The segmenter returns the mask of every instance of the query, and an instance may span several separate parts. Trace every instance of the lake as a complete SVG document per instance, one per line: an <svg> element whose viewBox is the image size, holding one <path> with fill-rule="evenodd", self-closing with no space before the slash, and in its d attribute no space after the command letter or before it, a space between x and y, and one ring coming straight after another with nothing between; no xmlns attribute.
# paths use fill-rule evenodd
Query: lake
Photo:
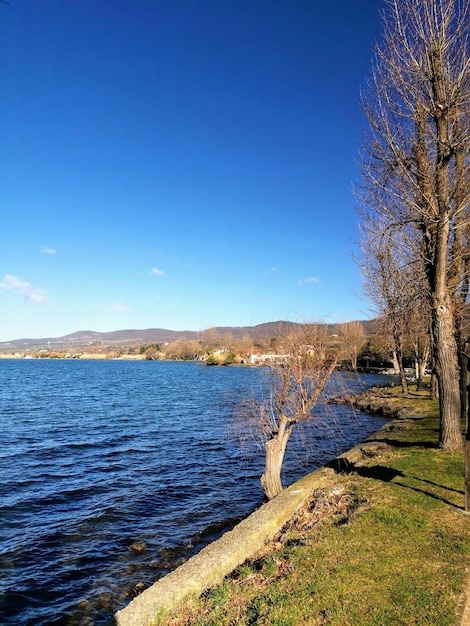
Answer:
<svg viewBox="0 0 470 626"><path fill-rule="evenodd" d="M128 603L138 582L149 586L249 514L263 501L259 480L263 467L263 451L254 445L242 446L231 434L230 425L238 403L260 385L263 369L243 367L208 367L197 363L110 361L34 360L0 360L0 623L6 625L67 625L112 624L114 612ZM288 444L283 481L286 486L376 431L386 420L354 412L346 406L333 406L334 415L308 433L306 445ZM376 376L337 375L353 387L385 380Z"/></svg>

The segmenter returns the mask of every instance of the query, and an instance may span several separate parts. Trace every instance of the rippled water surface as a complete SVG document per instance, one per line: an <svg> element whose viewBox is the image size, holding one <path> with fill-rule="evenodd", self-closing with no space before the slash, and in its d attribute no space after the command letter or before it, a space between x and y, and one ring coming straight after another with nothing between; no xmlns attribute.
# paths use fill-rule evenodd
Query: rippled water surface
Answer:
<svg viewBox="0 0 470 626"><path fill-rule="evenodd" d="M148 586L212 540L263 502L259 481L263 461L261 451L245 452L229 434L228 426L238 401L256 387L263 370L232 367L207 367L194 363L107 361L0 360L0 623L19 625L112 624L112 614L130 601L135 585L140 582ZM324 432L315 431L313 447L288 446L284 484L289 484L378 429L384 420L363 415L354 416L348 408L336 407L336 419Z"/></svg>

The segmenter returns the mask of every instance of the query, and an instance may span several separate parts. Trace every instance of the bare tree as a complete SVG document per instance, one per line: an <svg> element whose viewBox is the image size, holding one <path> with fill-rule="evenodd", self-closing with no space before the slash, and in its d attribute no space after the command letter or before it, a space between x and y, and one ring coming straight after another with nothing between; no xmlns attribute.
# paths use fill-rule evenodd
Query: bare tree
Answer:
<svg viewBox="0 0 470 626"><path fill-rule="evenodd" d="M408 393L408 381L405 373L404 358L409 351L414 357L418 389L422 390L425 371L429 364L430 350L430 329L431 321L426 280L422 259L416 252L414 244L397 238L404 233L394 233L394 228L389 229L386 223L378 219L371 220L371 214L364 213L360 241L361 255L355 258L362 272L363 286L382 333L387 336L393 357L394 368L399 372L403 394ZM434 386L430 385L430 394L434 398ZM410 257L410 253L415 253L415 258Z"/></svg>
<svg viewBox="0 0 470 626"><path fill-rule="evenodd" d="M249 357L252 355L254 347L253 340L247 335L245 335L235 343L235 351L238 352L243 362L248 362Z"/></svg>
<svg viewBox="0 0 470 626"><path fill-rule="evenodd" d="M337 363L337 355L329 353L326 327L314 324L300 324L287 336L281 339L287 358L281 362L272 364L266 371L267 379L263 389L241 408L241 418L245 423L240 426L245 432L247 428L265 448L265 470L261 478L261 483L267 499L272 499L282 491L281 471L287 443L296 425L313 419L312 411L319 401L326 384Z"/></svg>
<svg viewBox="0 0 470 626"><path fill-rule="evenodd" d="M219 333L216 328L209 328L199 333L199 340L205 352L209 354L211 352L222 345L221 337Z"/></svg>
<svg viewBox="0 0 470 626"><path fill-rule="evenodd" d="M222 346L226 349L230 351L233 351L236 344L236 341L234 336L232 332L225 332L221 339Z"/></svg>
<svg viewBox="0 0 470 626"><path fill-rule="evenodd" d="M403 394L408 392L408 387L403 360L404 343L409 328L411 316L417 302L422 281L418 276L422 278L421 265L408 258L408 247L404 241L398 239L399 235L392 236L384 219L370 219L370 214L364 213L361 231L361 256L356 259L361 271L364 289L367 295L373 311L380 319L382 330L389 338L395 364L399 371Z"/></svg>
<svg viewBox="0 0 470 626"><path fill-rule="evenodd" d="M357 360L361 350L364 346L366 341L366 337L363 325L360 321L352 321L339 324L338 331L342 347L342 351L344 358L350 360L352 371L357 371Z"/></svg>
<svg viewBox="0 0 470 626"><path fill-rule="evenodd" d="M415 242L415 249L422 257L430 306L433 344L433 361L438 380L441 422L440 445L446 449L462 448L460 421L459 366L455 336L456 322L456 291L463 285L465 265L462 261L467 243L463 238L469 219L470 192L469 158L470 138L469 53L470 3L458 0L386 0L383 42L377 46L369 92L362 100L371 132L364 145L362 171L363 185L361 200L367 211L385 220L391 229L406 234L406 240Z"/></svg>
<svg viewBox="0 0 470 626"><path fill-rule="evenodd" d="M417 389L420 391L424 389L423 380L427 367L429 366L430 352L431 347L430 342L430 314L428 301L425 297L418 300L418 306L413 308L410 317L408 333L409 342L411 346L415 364L415 369L417 384ZM430 389L431 397L433 397L433 390L431 384Z"/></svg>

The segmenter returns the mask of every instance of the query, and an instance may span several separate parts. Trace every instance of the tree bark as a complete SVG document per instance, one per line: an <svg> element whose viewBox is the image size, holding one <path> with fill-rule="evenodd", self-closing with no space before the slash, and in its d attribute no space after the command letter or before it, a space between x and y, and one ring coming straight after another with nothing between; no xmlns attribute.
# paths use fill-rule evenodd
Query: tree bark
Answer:
<svg viewBox="0 0 470 626"><path fill-rule="evenodd" d="M265 493L266 497L270 500L278 495L283 491L283 487L281 479L281 470L286 447L290 433L290 431L284 431L283 435L278 435L266 442L265 447L265 471L261 477L261 484Z"/></svg>
<svg viewBox="0 0 470 626"><path fill-rule="evenodd" d="M465 511L470 513L470 436L469 431L467 426L466 442L465 445Z"/></svg>
<svg viewBox="0 0 470 626"><path fill-rule="evenodd" d="M468 512L470 511L470 417L467 411L466 424L465 451L465 511ZM467 388L467 392L470 396L470 384ZM468 398L467 403L467 407L470 406L470 398Z"/></svg>
<svg viewBox="0 0 470 626"><path fill-rule="evenodd" d="M395 345L395 353L398 365L402 390L402 394L408 394L408 386L404 366L403 359L403 355L401 347L401 338L399 335L398 331L394 331L393 333Z"/></svg>
<svg viewBox="0 0 470 626"><path fill-rule="evenodd" d="M459 381L461 402L461 411L462 419L465 420L468 418L468 389L467 391L468 383L468 359L467 354L469 354L470 345L461 341L459 343L459 349L458 353L460 369L460 377Z"/></svg>
<svg viewBox="0 0 470 626"><path fill-rule="evenodd" d="M436 302L433 307L432 326L434 341L435 365L438 383L440 412L440 430L439 443L440 447L446 450L457 450L462 449L463 445L460 421L460 395L459 370L456 341L455 342L452 310L444 298Z"/></svg>
<svg viewBox="0 0 470 626"><path fill-rule="evenodd" d="M417 387L419 391L422 391L424 388L423 380L425 375L426 365L426 359L422 357L421 357L418 363L418 383Z"/></svg>

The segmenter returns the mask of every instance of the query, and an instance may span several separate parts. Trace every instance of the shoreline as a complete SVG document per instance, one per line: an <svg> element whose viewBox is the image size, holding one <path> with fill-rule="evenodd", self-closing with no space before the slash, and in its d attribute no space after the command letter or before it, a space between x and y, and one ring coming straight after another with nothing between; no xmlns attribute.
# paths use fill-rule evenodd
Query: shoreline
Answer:
<svg viewBox="0 0 470 626"><path fill-rule="evenodd" d="M288 487L275 498L263 504L233 528L225 533L177 568L158 580L129 602L126 606L115 613L116 626L149 626L155 623L156 616L165 611L170 611L189 596L198 595L217 584L244 562L251 558L285 526L309 500L314 491L327 489L335 479L336 473L348 468L368 451L376 449L378 439L388 434L391 429L399 428L406 416L407 408L401 406L380 429L349 450L339 455L320 468L306 475ZM389 410L390 402L384 401L380 404L373 390L379 387L373 386L360 394L339 399L334 402L356 406L362 399L374 397L374 407ZM381 414L374 411L356 407L361 411ZM371 403L366 404L370 409Z"/></svg>
<svg viewBox="0 0 470 626"><path fill-rule="evenodd" d="M460 472L452 463L462 463L461 455L441 452L435 443L436 407L424 393L412 392L404 397L391 388L372 387L353 399L355 403L365 395L370 406L386 412L393 406L396 416L362 442L287 488L279 497L264 505L230 532L146 590L115 615L117 626L146 626L152 624L229 623L230 615L240 616L256 602L266 603L265 623L270 623L268 616L288 615L287 623L308 623L327 611L334 626L357 623L373 625L379 613L382 621L387 614L392 623L416 623L470 625L470 590L465 556L470 550L470 534L462 504ZM280 575L264 580L259 563L268 563L280 568ZM403 593L406 586L411 601L397 602L390 590L396 589ZM299 602L299 588L323 589ZM445 546L439 541L451 529L456 540ZM238 550L238 565L233 566L229 549ZM411 599L422 592L425 603L416 605ZM219 605L210 600L223 591L224 599ZM353 618L349 612L354 606L359 607L360 617ZM258 551L250 543L256 532L259 544ZM284 525L277 516L280 510L288 520ZM307 566L304 553L308 548L312 555ZM320 523L308 521L320 511ZM441 574L436 580L435 569L440 562ZM199 571L204 571L204 579L198 587ZM304 556L295 566L297 552ZM332 511L325 509L325 503L332 502ZM264 539L258 535L265 530Z"/></svg>
<svg viewBox="0 0 470 626"><path fill-rule="evenodd" d="M9 360L36 360L40 361L57 360L147 360L144 355L136 354L138 355L124 355L117 357L110 356L110 353L82 353L78 355L50 356L34 356L17 353L0 353L0 359Z"/></svg>

